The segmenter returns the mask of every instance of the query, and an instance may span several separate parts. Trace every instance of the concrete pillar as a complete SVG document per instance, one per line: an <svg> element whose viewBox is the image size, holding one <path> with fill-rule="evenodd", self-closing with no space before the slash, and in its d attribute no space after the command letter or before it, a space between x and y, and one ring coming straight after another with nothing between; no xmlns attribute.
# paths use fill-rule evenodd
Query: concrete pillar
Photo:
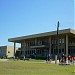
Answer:
<svg viewBox="0 0 75 75"><path fill-rule="evenodd" d="M14 55L15 57L16 47L16 43L14 41Z"/></svg>
<svg viewBox="0 0 75 75"><path fill-rule="evenodd" d="M20 48L22 54L22 42L21 44L21 50Z"/></svg>
<svg viewBox="0 0 75 75"><path fill-rule="evenodd" d="M57 64L57 55L55 55L55 64Z"/></svg>
<svg viewBox="0 0 75 75"><path fill-rule="evenodd" d="M35 38L35 45L38 45L36 44L37 42L37 38ZM38 49L35 49L35 54L37 51L36 50Z"/></svg>
<svg viewBox="0 0 75 75"><path fill-rule="evenodd" d="M23 53L24 49L24 41L23 43L22 41L21 46L22 55L24 55L24 51Z"/></svg>
<svg viewBox="0 0 75 75"><path fill-rule="evenodd" d="M26 49L25 46L25 39L24 42L23 49L24 53L24 57L26 55L25 50Z"/></svg>
<svg viewBox="0 0 75 75"><path fill-rule="evenodd" d="M68 56L68 35L66 33L66 56Z"/></svg>
<svg viewBox="0 0 75 75"><path fill-rule="evenodd" d="M51 54L51 37L49 37L49 54Z"/></svg>

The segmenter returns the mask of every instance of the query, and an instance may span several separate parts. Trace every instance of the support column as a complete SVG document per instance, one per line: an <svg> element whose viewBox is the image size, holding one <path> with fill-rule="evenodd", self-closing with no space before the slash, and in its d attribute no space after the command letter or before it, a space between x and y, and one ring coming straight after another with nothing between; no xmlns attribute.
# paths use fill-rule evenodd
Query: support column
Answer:
<svg viewBox="0 0 75 75"><path fill-rule="evenodd" d="M68 56L68 35L66 33L66 56Z"/></svg>
<svg viewBox="0 0 75 75"><path fill-rule="evenodd" d="M22 43L21 41L21 56L23 54L23 50Z"/></svg>
<svg viewBox="0 0 75 75"><path fill-rule="evenodd" d="M14 41L14 56L15 58L16 47L16 43Z"/></svg>
<svg viewBox="0 0 75 75"><path fill-rule="evenodd" d="M25 39L24 41L23 49L24 53L24 57L26 55L25 52L25 48L26 50L25 45Z"/></svg>
<svg viewBox="0 0 75 75"><path fill-rule="evenodd" d="M37 42L37 38L35 38L35 45L38 45L36 44ZM36 52L37 48L36 50L35 48L35 54Z"/></svg>
<svg viewBox="0 0 75 75"><path fill-rule="evenodd" d="M49 54L51 54L51 37L49 37Z"/></svg>

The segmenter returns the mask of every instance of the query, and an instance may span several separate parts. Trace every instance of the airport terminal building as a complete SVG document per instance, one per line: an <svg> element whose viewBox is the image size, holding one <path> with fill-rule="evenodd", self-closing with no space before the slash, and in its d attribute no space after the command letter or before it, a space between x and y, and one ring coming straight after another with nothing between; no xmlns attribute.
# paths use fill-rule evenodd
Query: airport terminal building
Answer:
<svg viewBox="0 0 75 75"><path fill-rule="evenodd" d="M14 44L14 55L15 53L16 43L20 43L21 45L21 49L19 50L21 50L20 54L22 55L26 55L28 57L35 53L35 55L36 53L38 57L44 57L48 54L50 53L50 54L54 55L55 54L59 54L63 52L64 54L69 55L67 54L74 55L75 55L75 30L71 29L66 29L62 30L59 30L58 35L58 44L57 41L57 31L48 32L36 34L25 36L13 38L9 38L8 40L9 42L13 42Z"/></svg>

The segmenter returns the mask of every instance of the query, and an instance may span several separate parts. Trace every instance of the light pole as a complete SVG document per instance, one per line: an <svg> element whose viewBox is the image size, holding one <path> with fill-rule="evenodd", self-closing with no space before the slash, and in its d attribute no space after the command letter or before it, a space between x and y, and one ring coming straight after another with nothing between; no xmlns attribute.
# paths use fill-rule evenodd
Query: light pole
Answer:
<svg viewBox="0 0 75 75"><path fill-rule="evenodd" d="M58 34L59 30L59 22L58 20L57 27L57 44L58 54L59 52L59 38Z"/></svg>
<svg viewBox="0 0 75 75"><path fill-rule="evenodd" d="M59 38L58 34L59 30L59 22L58 20L57 27L57 48L59 54ZM56 50L55 60L55 64L57 64L57 52Z"/></svg>

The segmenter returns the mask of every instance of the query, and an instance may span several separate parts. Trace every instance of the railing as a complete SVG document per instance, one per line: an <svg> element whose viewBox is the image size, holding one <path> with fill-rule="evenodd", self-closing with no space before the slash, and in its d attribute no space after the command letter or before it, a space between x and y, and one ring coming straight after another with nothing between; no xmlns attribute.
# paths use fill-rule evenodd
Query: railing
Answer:
<svg viewBox="0 0 75 75"><path fill-rule="evenodd" d="M34 44L29 45L31 46L35 46L46 45L48 46L50 44L47 42L38 42Z"/></svg>
<svg viewBox="0 0 75 75"><path fill-rule="evenodd" d="M34 45L31 45L31 48L41 48L48 47L49 43L48 45L48 42L39 42Z"/></svg>
<svg viewBox="0 0 75 75"><path fill-rule="evenodd" d="M69 43L69 46L75 46L75 43Z"/></svg>

